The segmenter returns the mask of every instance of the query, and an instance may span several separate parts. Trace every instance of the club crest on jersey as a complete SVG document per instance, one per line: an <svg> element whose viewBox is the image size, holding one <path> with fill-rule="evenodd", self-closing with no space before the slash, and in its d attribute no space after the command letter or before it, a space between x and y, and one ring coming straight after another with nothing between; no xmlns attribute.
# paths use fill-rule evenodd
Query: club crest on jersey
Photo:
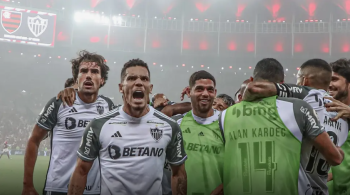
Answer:
<svg viewBox="0 0 350 195"><path fill-rule="evenodd" d="M150 132L153 138L157 141L158 141L162 138L163 134L163 130L161 130L156 127L157 128L152 129L151 127Z"/></svg>
<svg viewBox="0 0 350 195"><path fill-rule="evenodd" d="M99 105L97 107L97 111L101 116L104 112L104 107Z"/></svg>

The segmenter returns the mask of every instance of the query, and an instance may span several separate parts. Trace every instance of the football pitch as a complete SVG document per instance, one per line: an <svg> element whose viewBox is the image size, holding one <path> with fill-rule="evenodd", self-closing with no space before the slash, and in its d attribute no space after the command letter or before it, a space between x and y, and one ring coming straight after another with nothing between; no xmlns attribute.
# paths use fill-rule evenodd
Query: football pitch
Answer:
<svg viewBox="0 0 350 195"><path fill-rule="evenodd" d="M11 161L4 154L0 160L0 195L21 195L22 189L23 176L24 168L24 155L15 155L11 156ZM34 184L35 188L39 194L42 194L43 189L49 162L49 156L38 156L34 172Z"/></svg>

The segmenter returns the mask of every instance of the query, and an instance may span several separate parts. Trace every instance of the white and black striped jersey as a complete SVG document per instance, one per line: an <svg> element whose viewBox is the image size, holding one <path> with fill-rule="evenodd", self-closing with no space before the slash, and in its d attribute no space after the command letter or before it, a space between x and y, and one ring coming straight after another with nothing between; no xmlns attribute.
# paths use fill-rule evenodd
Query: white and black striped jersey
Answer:
<svg viewBox="0 0 350 195"><path fill-rule="evenodd" d="M149 111L145 116L138 118L131 117L123 111L123 105L102 116L95 119L87 126L78 152L78 156L85 161L92 161L99 157L101 172L101 194L106 195L162 195L162 185L163 169L166 158L171 165L180 165L184 163L187 157L184 148L181 131L179 126L174 120L159 112L149 105Z"/></svg>
<svg viewBox="0 0 350 195"><path fill-rule="evenodd" d="M84 103L76 93L76 99L72 107L64 106L61 100L56 100L55 97L50 100L43 109L36 124L43 129L51 131L51 152L49 165L46 178L44 190L48 191L68 193L68 186L70 179L75 167L77 158L76 153L79 147L85 128L92 119L107 112L113 108L114 106L111 100L103 96L99 96L95 102L90 104ZM95 161L91 171L89 173L85 189L84 194L100 194L100 174L98 161Z"/></svg>
<svg viewBox="0 0 350 195"><path fill-rule="evenodd" d="M321 124L325 129L336 146L342 146L346 140L348 135L349 126L347 120L340 119L337 121L330 120L338 114L335 112L327 112L324 104L332 101L323 98L326 97L330 97L325 90L318 90L310 87L291 84L276 84L281 89L279 96L290 97L301 99L307 102L316 112ZM327 179L328 173L330 169L330 165L326 161L322 154L320 154L316 148L312 147L312 150L307 153L301 153L306 155L301 155L301 163L310 181L311 186L316 194L323 195L328 194ZM303 145L311 146L313 146L311 142L303 142Z"/></svg>

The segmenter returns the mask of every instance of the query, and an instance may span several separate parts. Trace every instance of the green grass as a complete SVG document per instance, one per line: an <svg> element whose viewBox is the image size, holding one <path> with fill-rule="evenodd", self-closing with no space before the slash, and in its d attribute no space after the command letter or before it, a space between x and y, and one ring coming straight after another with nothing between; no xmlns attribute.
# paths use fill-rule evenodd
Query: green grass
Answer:
<svg viewBox="0 0 350 195"><path fill-rule="evenodd" d="M11 156L11 161L4 154L0 160L0 195L21 195L22 190L22 186L24 167L24 156L20 155L15 155ZM38 156L34 172L34 184L35 188L39 194L42 194L44 184L46 177L46 173L48 168L49 158L48 156L44 157L45 156Z"/></svg>

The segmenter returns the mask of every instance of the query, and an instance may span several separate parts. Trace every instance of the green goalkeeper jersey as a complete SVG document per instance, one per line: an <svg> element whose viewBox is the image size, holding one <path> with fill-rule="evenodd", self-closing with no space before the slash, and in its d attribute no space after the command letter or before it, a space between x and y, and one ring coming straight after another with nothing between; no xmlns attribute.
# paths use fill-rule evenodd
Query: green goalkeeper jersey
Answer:
<svg viewBox="0 0 350 195"><path fill-rule="evenodd" d="M350 195L350 146L350 136L348 136L346 141L341 147L344 152L344 157L343 161L340 165L333 167L332 166L333 180L333 195Z"/></svg>
<svg viewBox="0 0 350 195"><path fill-rule="evenodd" d="M208 195L222 183L223 175L224 145L222 136L218 121L219 115L219 111L214 110L214 115L208 118L201 118L194 115L191 111L185 114L183 118L178 120L182 131L185 149L188 159L185 164L188 182L187 185L187 195Z"/></svg>
<svg viewBox="0 0 350 195"><path fill-rule="evenodd" d="M313 139L324 131L320 124L314 111L306 102L292 98L277 98L274 96L254 102L242 102L231 107L222 113L220 120L220 125L224 132L225 144L224 169L224 193L231 195L253 194L254 195L284 195L311 194L313 190L311 188L307 177L301 165L300 158L302 155L302 150L308 150L312 148L303 148L302 143L304 138L308 138Z"/></svg>

